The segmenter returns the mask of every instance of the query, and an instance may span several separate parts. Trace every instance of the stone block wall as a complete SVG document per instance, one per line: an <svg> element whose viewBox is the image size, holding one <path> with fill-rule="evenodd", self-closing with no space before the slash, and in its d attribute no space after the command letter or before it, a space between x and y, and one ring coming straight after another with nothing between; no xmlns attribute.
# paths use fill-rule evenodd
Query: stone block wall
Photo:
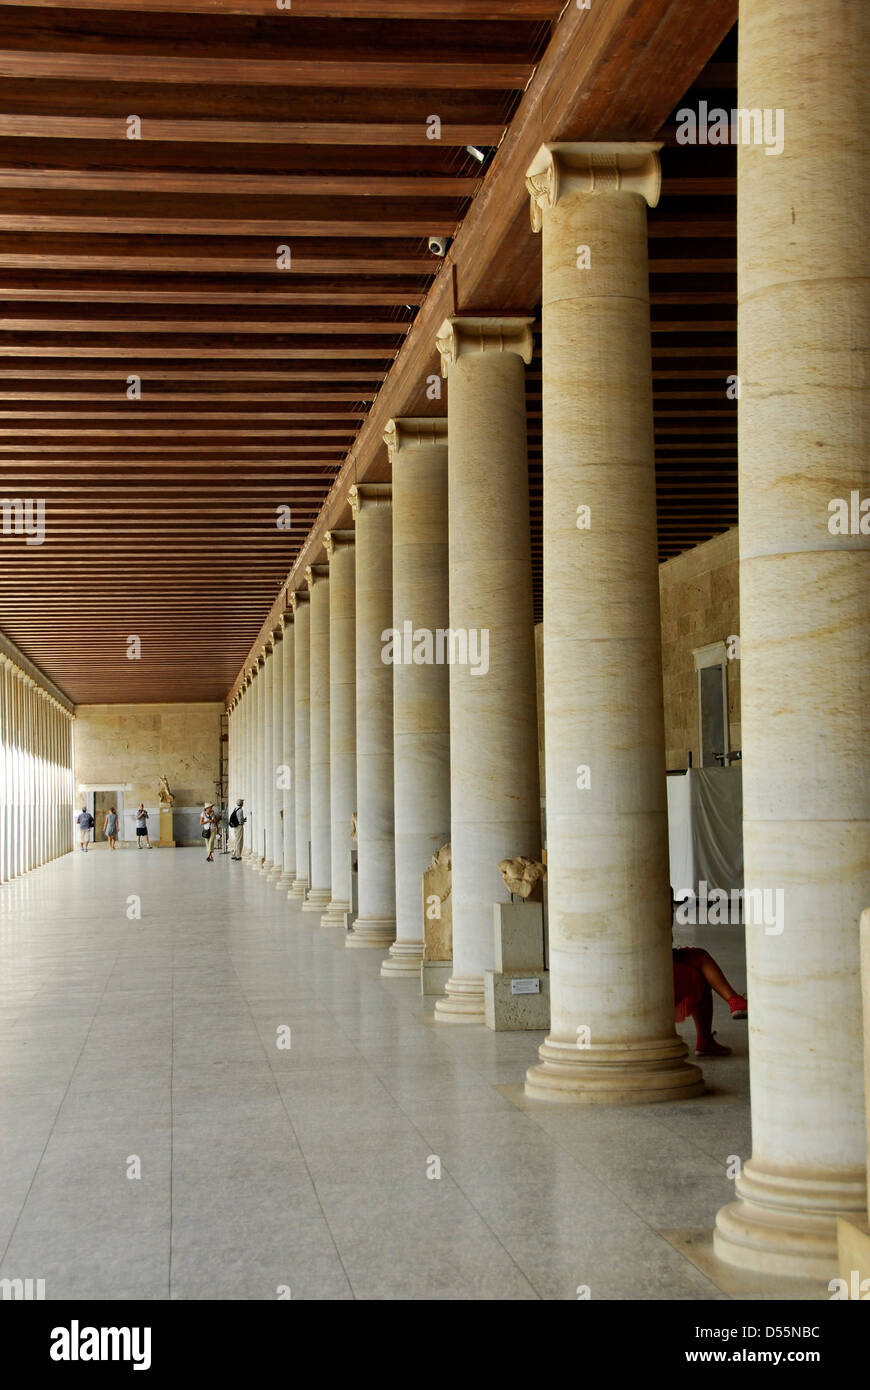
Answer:
<svg viewBox="0 0 870 1390"><path fill-rule="evenodd" d="M135 838L133 814L140 799L148 809L151 839L159 839L159 803L157 797L159 777L165 775L174 794L174 832L177 843L199 843L198 817L204 801L217 798L216 785L219 775L222 702L196 703L77 705L73 727L75 787L98 785L116 787L121 795L122 835L125 840Z"/></svg>
<svg viewBox="0 0 870 1390"><path fill-rule="evenodd" d="M691 749L696 766L699 762L697 678L693 658L693 650L740 634L738 531L734 528L660 565L660 585L666 757L667 769L687 767L687 752ZM740 660L727 661L730 748L741 748L740 709Z"/></svg>

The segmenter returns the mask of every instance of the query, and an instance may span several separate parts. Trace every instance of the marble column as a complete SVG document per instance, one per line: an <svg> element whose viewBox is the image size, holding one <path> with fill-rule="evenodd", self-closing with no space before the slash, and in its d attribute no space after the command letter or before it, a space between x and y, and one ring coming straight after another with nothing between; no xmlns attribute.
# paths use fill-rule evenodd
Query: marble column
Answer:
<svg viewBox="0 0 870 1390"><path fill-rule="evenodd" d="M279 891L289 892L296 875L295 779L294 775L295 661L293 618L292 609L288 608L283 614L284 636L282 647L282 764L287 771L283 780L282 795L282 810L283 872L276 885Z"/></svg>
<svg viewBox="0 0 870 1390"><path fill-rule="evenodd" d="M248 863L255 869L260 869L264 859L264 818L263 811L264 799L263 795L265 744L265 654L259 654L257 658L253 691L256 703L255 708L254 759L254 784L255 788L254 813L252 820L252 852Z"/></svg>
<svg viewBox="0 0 870 1390"><path fill-rule="evenodd" d="M396 939L381 966L382 976L419 976L423 955L423 872L430 859L450 838L450 745L449 666L434 659L436 634L449 628L448 571L447 420L435 418L390 420L385 436L392 464L393 538L393 624L402 658L393 665L396 898Z"/></svg>
<svg viewBox="0 0 870 1390"><path fill-rule="evenodd" d="M738 106L784 111L782 151L770 156L759 143L738 146L739 525L745 889L747 896L768 894L768 909L747 926L752 1153L736 1183L736 1200L718 1212L714 1243L719 1258L748 1270L828 1279L836 1274L835 1217L864 1215L865 1206L859 921L870 900L870 534L851 506L870 496L870 297L868 293L866 132L870 111L866 66L870 43L870 6L829 0L742 0L738 58ZM781 912L769 910L780 893Z"/></svg>
<svg viewBox="0 0 870 1390"><path fill-rule="evenodd" d="M243 700L245 726L244 735L244 768L241 794L244 800L248 820L245 826L242 860L248 862L254 854L254 828L256 809L256 785L254 764L255 752L254 742L255 732L256 696L252 670L247 670L245 677Z"/></svg>
<svg viewBox="0 0 870 1390"><path fill-rule="evenodd" d="M274 736L272 708L274 669L274 645L270 638L264 648L264 665L261 675L263 682L262 715L263 719L262 763L261 768L261 842L263 846L263 857L258 869L266 876L272 868L274 848L273 843L272 800L275 781Z"/></svg>
<svg viewBox="0 0 870 1390"><path fill-rule="evenodd" d="M392 624L392 517L390 484L380 483L352 486L349 497L356 521L356 683L357 777L358 915L345 941L348 947L386 948L395 938L395 887L392 668L384 660L385 636Z"/></svg>
<svg viewBox="0 0 870 1390"><path fill-rule="evenodd" d="M10 867L11 828L10 822L11 802L10 768L11 760L10 713L8 698L8 674L9 662L5 655L0 652L0 882L6 883L11 878Z"/></svg>
<svg viewBox="0 0 870 1390"><path fill-rule="evenodd" d="M484 1023L484 971L494 968L493 904L511 899L497 866L501 859L522 855L538 860L541 848L539 782L537 760L534 647L524 366L532 357L531 319L462 318L445 321L436 338L448 381L449 626L458 639L449 668L453 965L445 996L436 1002L436 1021L447 1023Z"/></svg>
<svg viewBox="0 0 870 1390"><path fill-rule="evenodd" d="M304 911L322 914L331 900L330 734L329 609L329 566L317 564L306 568L306 578L310 595L310 654L311 886L302 907Z"/></svg>
<svg viewBox="0 0 870 1390"><path fill-rule="evenodd" d="M296 847L296 875L287 897L303 900L309 888L309 862L311 821L310 782L310 594L304 591L294 591L289 598L294 616L294 768Z"/></svg>
<svg viewBox="0 0 870 1390"><path fill-rule="evenodd" d="M355 638L355 533L351 529L327 532L325 544L329 560L330 786L331 853L331 900L322 918L322 926L345 926L345 915L351 909L351 818L356 809L356 661Z"/></svg>
<svg viewBox="0 0 870 1390"><path fill-rule="evenodd" d="M273 647L272 670L272 705L271 710L272 742L272 761L269 804L266 811L271 817L272 855L272 865L267 875L268 881L275 883L280 879L283 872L283 829L282 820L283 798L282 783L284 779L282 771L283 755L283 626L279 624L272 632Z"/></svg>
<svg viewBox="0 0 870 1390"><path fill-rule="evenodd" d="M656 205L661 181L656 144L544 145L528 173L534 229L543 229L543 271L544 683L551 1028L525 1084L534 1098L581 1103L623 1104L681 1099L702 1093L703 1079L674 1027L674 1014L657 542L646 205ZM588 245L590 266L578 269L576 249Z"/></svg>

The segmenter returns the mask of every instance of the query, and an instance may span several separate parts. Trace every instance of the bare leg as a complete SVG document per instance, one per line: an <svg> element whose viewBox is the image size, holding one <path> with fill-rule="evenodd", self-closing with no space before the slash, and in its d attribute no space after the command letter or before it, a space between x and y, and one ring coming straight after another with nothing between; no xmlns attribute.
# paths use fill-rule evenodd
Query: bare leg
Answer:
<svg viewBox="0 0 870 1390"><path fill-rule="evenodd" d="M731 1049L715 1040L712 1030L713 1010L713 1002L712 991L708 985L697 1008L691 1015L696 1027L696 1054L711 1056L717 1055L721 1056L730 1054Z"/></svg>
<svg viewBox="0 0 870 1390"><path fill-rule="evenodd" d="M729 982L712 956L704 950L696 948L694 964L700 971L711 988L727 1002L738 993Z"/></svg>

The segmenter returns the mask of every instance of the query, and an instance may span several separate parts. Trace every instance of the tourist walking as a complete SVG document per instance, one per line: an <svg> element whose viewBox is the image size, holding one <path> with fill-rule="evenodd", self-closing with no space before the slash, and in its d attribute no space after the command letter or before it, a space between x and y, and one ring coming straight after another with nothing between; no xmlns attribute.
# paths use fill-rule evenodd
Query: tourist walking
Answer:
<svg viewBox="0 0 870 1390"><path fill-rule="evenodd" d="M87 810L87 807L83 807L77 818L77 824L79 828L80 840L80 847L83 852L87 852L91 835L91 831L94 825L94 819Z"/></svg>
<svg viewBox="0 0 870 1390"><path fill-rule="evenodd" d="M233 832L232 855L233 860L241 860L244 844L244 826L247 819L244 809L244 800L239 798L234 809L229 816L228 824Z"/></svg>
<svg viewBox="0 0 870 1390"><path fill-rule="evenodd" d="M221 819L214 809L213 803L206 803L200 817L203 838L207 840L207 862L212 862L215 839L217 835Z"/></svg>
<svg viewBox="0 0 870 1390"><path fill-rule="evenodd" d="M136 829L137 845L140 850L143 846L143 839L147 848L151 848L148 830L148 813L144 806L140 801L136 814Z"/></svg>
<svg viewBox="0 0 870 1390"><path fill-rule="evenodd" d="M103 832L107 839L110 850L114 850L117 846L116 842L118 834L118 817L115 806L106 813L103 828Z"/></svg>

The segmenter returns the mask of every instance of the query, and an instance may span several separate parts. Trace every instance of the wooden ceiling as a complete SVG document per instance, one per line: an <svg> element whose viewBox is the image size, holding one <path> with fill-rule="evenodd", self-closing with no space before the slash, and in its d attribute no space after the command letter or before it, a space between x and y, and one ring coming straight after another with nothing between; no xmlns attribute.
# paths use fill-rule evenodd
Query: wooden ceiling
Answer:
<svg viewBox="0 0 870 1390"><path fill-rule="evenodd" d="M534 313L539 295L540 245L530 231L521 174L542 138L659 138L665 140L663 201L649 216L660 544L664 558L736 521L736 422L724 378L736 369L734 151L673 147L673 110L693 82L692 100L734 86L733 40L715 51L735 19L736 0L601 0L587 12L549 0L293 0L287 12L260 0L94 0L87 4L0 4L0 490L3 497L46 498L46 537L38 547L17 536L0 537L0 628L76 702L223 699L261 630L273 623L289 572L320 557L323 530L347 520L345 492L353 478L386 476L383 426L390 415L444 410L425 398L425 379L438 369L433 330L448 312ZM540 357L529 368L530 466L535 562L540 599ZM433 235L452 239L445 261L427 249ZM141 638L141 660L127 659L127 638ZM281 506L291 508L291 530L275 525ZM141 399L127 399L131 376L141 381Z"/></svg>

